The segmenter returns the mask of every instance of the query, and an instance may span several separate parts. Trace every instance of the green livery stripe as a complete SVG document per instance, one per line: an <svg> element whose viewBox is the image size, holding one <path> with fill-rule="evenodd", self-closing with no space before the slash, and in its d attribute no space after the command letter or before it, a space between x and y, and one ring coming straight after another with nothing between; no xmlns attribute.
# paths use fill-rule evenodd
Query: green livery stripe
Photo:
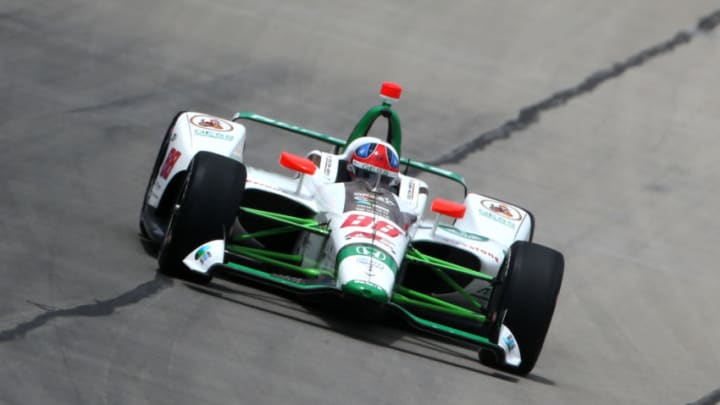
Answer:
<svg viewBox="0 0 720 405"><path fill-rule="evenodd" d="M423 300L416 300L399 293L394 293L392 297L392 301L399 304L419 307L455 316L471 319L480 322L485 322L487 318L483 315L460 307L456 308L450 308L444 305L441 305Z"/></svg>
<svg viewBox="0 0 720 405"><path fill-rule="evenodd" d="M486 337L444 325L418 317L403 307L397 302L396 303L397 294L393 294L392 301L389 305L390 305L399 310L413 322L421 326L446 335L454 336L459 338L486 346L497 348L497 345L492 342Z"/></svg>
<svg viewBox="0 0 720 405"><path fill-rule="evenodd" d="M423 263L430 266L434 266L446 270L453 271L471 276L480 279L488 281L492 281L496 278L487 274L475 271L463 266L427 255L414 248L409 248L404 259L416 262Z"/></svg>
<svg viewBox="0 0 720 405"><path fill-rule="evenodd" d="M344 293L364 298L382 304L388 302L388 295L383 289L371 284L355 281L351 281L341 287Z"/></svg>
<svg viewBox="0 0 720 405"><path fill-rule="evenodd" d="M240 119L246 119L266 124L290 131L304 136L341 147L345 146L345 141L314 131L267 117L251 112L238 112L232 117L233 121Z"/></svg>
<svg viewBox="0 0 720 405"><path fill-rule="evenodd" d="M419 161L405 158L400 158L401 163L419 170L434 174L438 176L447 178L463 186L466 196L467 194L467 187L464 178L460 174L444 169Z"/></svg>
<svg viewBox="0 0 720 405"><path fill-rule="evenodd" d="M283 227L278 227L256 232L243 234L239 234L232 237L232 241L239 243L243 241L252 239L279 235L297 231L297 226L281 226Z"/></svg>
<svg viewBox="0 0 720 405"><path fill-rule="evenodd" d="M433 296L416 291L403 286L397 286L396 289L397 293L410 298L428 303L437 307L442 307L450 311L449 314L457 314L461 316L467 315L472 316L482 316L483 322L486 318L479 313L469 309L451 303ZM481 310L481 307L477 308Z"/></svg>
<svg viewBox="0 0 720 405"><path fill-rule="evenodd" d="M237 245L231 245L227 246L228 251L256 260L299 273L310 278L316 278L322 275L333 277L333 272L327 270L307 268L296 263L302 263L302 256L269 251L265 249L260 249Z"/></svg>
<svg viewBox="0 0 720 405"><path fill-rule="evenodd" d="M288 229L292 230L300 228L322 235L329 235L330 231L313 219L303 218L253 208L245 207L240 207L240 210L250 214L266 218L289 225L294 228L279 228L267 230L267 235L260 232L253 233L251 237L259 237L287 232ZM237 239L243 239L242 235Z"/></svg>
<svg viewBox="0 0 720 405"><path fill-rule="evenodd" d="M438 224L438 227L446 231L454 234L463 238L475 241L486 242L490 240L489 238L476 234L464 231L449 225L442 224Z"/></svg>
<svg viewBox="0 0 720 405"><path fill-rule="evenodd" d="M482 309L482 304L476 299L471 295L461 286L450 277L446 273L446 272L436 267L431 267L431 270L447 284L452 287L455 291L466 299L474 306L478 309Z"/></svg>
<svg viewBox="0 0 720 405"><path fill-rule="evenodd" d="M305 284L296 282L283 278L275 276L269 273L242 265L230 262L223 265L226 267L240 272L249 274L259 278L289 287L302 290L307 290L328 289L328 284Z"/></svg>

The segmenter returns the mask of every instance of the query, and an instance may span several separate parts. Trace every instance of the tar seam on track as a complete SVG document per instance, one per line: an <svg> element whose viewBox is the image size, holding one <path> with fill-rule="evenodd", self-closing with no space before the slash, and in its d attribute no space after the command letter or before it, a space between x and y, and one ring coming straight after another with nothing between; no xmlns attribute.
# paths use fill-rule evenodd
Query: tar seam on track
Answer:
<svg viewBox="0 0 720 405"><path fill-rule="evenodd" d="M513 133L524 130L537 122L542 113L560 107L574 98L591 92L600 85L609 80L617 78L629 69L638 67L648 61L671 52L677 47L689 43L695 36L713 31L720 23L720 9L700 18L694 29L690 31L680 31L671 38L656 45L645 49L631 56L622 62L614 64L610 67L594 72L588 76L577 85L561 90L538 102L522 108L514 119L509 120L498 127L483 133L471 140L456 147L450 151L428 162L434 165L439 165L451 163L459 163L471 154L483 148L498 139L507 138ZM698 400L688 405L712 405L720 402L720 388Z"/></svg>
<svg viewBox="0 0 720 405"><path fill-rule="evenodd" d="M717 404L720 400L720 389L717 389L704 397L694 402L689 403L686 405L710 405Z"/></svg>
<svg viewBox="0 0 720 405"><path fill-rule="evenodd" d="M648 61L673 51L676 47L689 43L695 36L713 31L720 23L720 9L708 15L700 18L695 28L691 31L680 31L671 38L656 45L643 50L631 56L622 62L614 64L610 67L592 73L577 85L561 90L538 102L520 109L516 117L507 121L498 127L483 133L471 140L456 147L450 151L428 162L434 165L439 165L460 162L472 153L481 149L498 139L507 138L513 133L524 130L537 122L541 113L560 107L572 99L590 92L600 85L609 80L617 78L629 69L638 67Z"/></svg>
<svg viewBox="0 0 720 405"><path fill-rule="evenodd" d="M654 46L641 51L619 63L615 63L611 67L594 72L575 86L559 91L540 101L520 109L516 117L505 122L499 127L483 133L471 140L428 162L437 165L460 162L473 152L480 150L496 140L509 137L513 133L524 130L536 123L542 113L560 107L572 99L590 92L603 83L621 76L626 70L640 66L648 61L673 51L676 47L689 43L695 36L713 31L720 23L720 9L700 19L692 31L680 31L671 38ZM23 337L31 331L41 327L55 318L85 316L106 316L112 314L117 309L135 304L151 296L172 285L172 280L161 276L157 276L152 280L144 283L114 298L65 309L51 309L26 322L21 323L12 328L0 331L0 343L11 341ZM708 405L720 402L720 389L710 392L711 393L691 404Z"/></svg>
<svg viewBox="0 0 720 405"><path fill-rule="evenodd" d="M55 318L86 316L91 317L111 315L116 309L135 304L142 300L147 298L172 285L173 280L161 275L157 275L154 279L141 284L130 290L114 298L100 301L90 304L86 304L66 309L50 309L45 312L26 322L21 323L12 328L6 330L0 331L0 343L11 341L24 336L29 332L39 328Z"/></svg>

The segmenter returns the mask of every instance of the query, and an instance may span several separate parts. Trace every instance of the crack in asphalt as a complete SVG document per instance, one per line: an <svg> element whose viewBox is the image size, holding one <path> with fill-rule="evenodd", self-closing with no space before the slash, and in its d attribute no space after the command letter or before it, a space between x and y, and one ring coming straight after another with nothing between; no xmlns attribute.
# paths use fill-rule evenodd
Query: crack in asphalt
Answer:
<svg viewBox="0 0 720 405"><path fill-rule="evenodd" d="M720 389L717 389L704 397L694 402L688 403L688 405L711 405L716 404L720 402Z"/></svg>
<svg viewBox="0 0 720 405"><path fill-rule="evenodd" d="M439 165L451 163L459 163L471 154L482 149L498 139L507 138L513 133L524 130L537 123L542 113L562 106L574 98L591 92L605 82L619 77L628 70L638 67L651 60L671 52L679 46L689 43L695 36L713 31L720 23L720 9L699 19L694 29L690 31L680 31L671 38L651 47L647 48L612 66L594 72L588 76L577 85L561 90L538 102L521 108L515 118L507 121L500 126L483 133L467 142L463 143L446 153L428 162L433 165Z"/></svg>
<svg viewBox="0 0 720 405"><path fill-rule="evenodd" d="M614 63L609 67L593 72L576 85L561 90L540 101L521 108L515 117L505 122L498 127L485 132L428 162L437 165L460 162L476 151L481 150L496 140L510 137L514 133L525 130L538 122L541 114L560 107L577 97L590 93L605 82L622 76L627 70L638 67L649 61L674 51L677 47L688 44L694 37L714 31L720 23L720 10L699 19L694 29L687 31L683 30L666 40L639 52L618 63ZM173 284L173 279L157 274L154 279L143 283L113 298L63 309L58 309L37 303L31 303L44 311L32 319L18 324L13 327L0 331L0 343L12 341L23 338L29 333L42 327L55 319L65 317L96 317L112 315L116 310L136 304L159 293ZM147 99L153 95L141 95L134 98L116 100L106 104L78 108L70 112L78 113L94 111L110 107L122 106ZM716 389L691 404L706 405L720 403L720 389ZM8 13L1 13L0 20L6 20L13 16Z"/></svg>
<svg viewBox="0 0 720 405"><path fill-rule="evenodd" d="M561 90L538 102L527 106L520 109L516 117L507 121L497 128L485 132L465 143L459 145L450 151L428 162L433 165L439 165L451 163L459 163L473 153L484 148L491 143L499 139L508 138L511 134L524 130L537 123L542 113L551 110L561 107L574 98L591 92L607 81L618 78L629 69L636 68L651 60L672 52L678 47L689 43L696 36L709 33L717 28L720 23L720 9L700 18L694 28L689 31L683 30L666 40L643 50L612 66L593 72L577 85ZM710 405L720 403L720 388L718 388L690 405Z"/></svg>
<svg viewBox="0 0 720 405"><path fill-rule="evenodd" d="M154 295L173 284L173 280L158 273L154 279L141 284L132 289L113 298L105 300L95 301L95 303L81 305L65 309L52 309L42 304L30 303L47 311L28 321L19 324L9 329L0 331L0 343L11 341L24 337L28 333L43 326L54 319L64 317L76 317L83 316L90 317L107 316L113 314L117 309L135 304Z"/></svg>

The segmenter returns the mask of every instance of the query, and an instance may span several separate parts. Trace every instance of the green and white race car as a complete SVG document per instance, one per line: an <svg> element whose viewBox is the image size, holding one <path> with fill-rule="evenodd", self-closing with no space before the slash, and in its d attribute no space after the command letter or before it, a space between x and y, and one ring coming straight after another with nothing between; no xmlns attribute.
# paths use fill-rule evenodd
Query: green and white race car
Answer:
<svg viewBox="0 0 720 405"><path fill-rule="evenodd" d="M564 261L561 252L533 243L534 216L518 206L476 193L469 193L461 175L400 156L402 140L400 121L391 104L400 97L400 85L384 82L381 91L382 103L365 112L346 141L246 111L228 120L197 112L181 112L174 118L165 135L147 185L140 220L143 241L157 246L160 271L197 282L209 282L212 277L239 276L306 294L335 295L352 302L357 310L373 313L393 310L419 329L476 345L481 363L523 376L535 366L552 318L563 275ZM293 137L300 136L328 145L328 150L311 150L303 156L281 152L278 171L245 165L246 140L252 140L254 127L263 125ZM426 176L433 176L459 185L464 193L461 203L431 196ZM370 129L380 117L388 121L384 139L371 135Z"/></svg>

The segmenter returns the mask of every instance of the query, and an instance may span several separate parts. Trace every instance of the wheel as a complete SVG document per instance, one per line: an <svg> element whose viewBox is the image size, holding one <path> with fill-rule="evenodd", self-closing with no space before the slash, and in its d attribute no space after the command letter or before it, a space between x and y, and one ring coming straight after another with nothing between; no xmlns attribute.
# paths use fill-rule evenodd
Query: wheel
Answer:
<svg viewBox="0 0 720 405"><path fill-rule="evenodd" d="M527 375L533 368L540 354L554 311L558 294L561 286L564 269L564 259L561 253L547 247L528 242L517 241L511 247L506 264L500 273L500 285L495 288L490 300L491 313L495 313L499 316L493 329L492 341L497 341L501 322L510 329L518 343L522 362L516 367L500 363L493 353L488 351L480 351L480 362L486 365L519 375Z"/></svg>
<svg viewBox="0 0 720 405"><path fill-rule="evenodd" d="M222 239L225 231L229 229L235 220L245 186L246 174L245 166L240 162L209 152L198 152L189 165L185 180L172 212L167 231L161 245L158 257L160 271L166 274L198 282L209 282L212 277L191 271L181 262L187 255L202 244L211 240Z"/></svg>

